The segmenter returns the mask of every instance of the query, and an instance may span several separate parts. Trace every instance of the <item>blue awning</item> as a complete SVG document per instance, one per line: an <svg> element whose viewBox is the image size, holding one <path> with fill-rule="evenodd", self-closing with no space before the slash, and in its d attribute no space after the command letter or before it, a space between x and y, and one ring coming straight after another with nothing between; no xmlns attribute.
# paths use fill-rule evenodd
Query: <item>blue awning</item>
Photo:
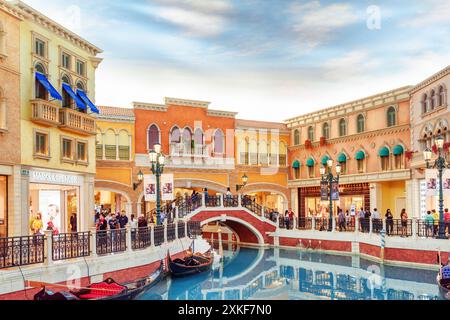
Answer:
<svg viewBox="0 0 450 320"><path fill-rule="evenodd" d="M58 92L52 85L43 73L36 72L36 79L41 83L54 99L61 100L62 100L62 97Z"/></svg>
<svg viewBox="0 0 450 320"><path fill-rule="evenodd" d="M85 92L79 89L77 89L77 93L80 98L88 105L92 112L99 114L100 113L96 106L94 105L86 95Z"/></svg>
<svg viewBox="0 0 450 320"><path fill-rule="evenodd" d="M65 83L63 83L62 88L63 86L63 90L65 90L71 97L75 102L77 106L81 109L86 110L86 106L83 102L75 93L69 85Z"/></svg>

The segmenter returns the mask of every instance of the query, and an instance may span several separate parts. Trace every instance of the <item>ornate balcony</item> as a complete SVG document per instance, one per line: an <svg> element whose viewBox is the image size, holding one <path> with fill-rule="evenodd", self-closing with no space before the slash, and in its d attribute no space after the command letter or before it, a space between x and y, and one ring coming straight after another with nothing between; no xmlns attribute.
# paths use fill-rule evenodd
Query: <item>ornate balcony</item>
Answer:
<svg viewBox="0 0 450 320"><path fill-rule="evenodd" d="M96 123L95 118L88 115L69 108L61 108L59 114L59 118L60 120L59 125L61 129L75 133L85 135L96 135Z"/></svg>
<svg viewBox="0 0 450 320"><path fill-rule="evenodd" d="M30 100L32 111L31 120L36 123L47 126L57 126L60 124L59 119L59 115L60 107L48 101L40 99Z"/></svg>

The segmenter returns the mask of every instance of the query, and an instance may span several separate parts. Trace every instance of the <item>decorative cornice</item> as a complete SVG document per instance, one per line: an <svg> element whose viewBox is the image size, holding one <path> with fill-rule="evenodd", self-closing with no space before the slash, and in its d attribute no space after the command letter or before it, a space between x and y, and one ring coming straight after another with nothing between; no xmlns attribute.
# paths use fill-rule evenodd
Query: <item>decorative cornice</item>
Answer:
<svg viewBox="0 0 450 320"><path fill-rule="evenodd" d="M175 98L166 97L165 100L165 104L168 105L186 106L195 107L208 108L210 104L210 102L194 100L181 99Z"/></svg>
<svg viewBox="0 0 450 320"><path fill-rule="evenodd" d="M423 81L418 84L411 89L411 94L412 94L420 90L438 80L450 74L450 65L448 66L442 70L436 73L430 77Z"/></svg>
<svg viewBox="0 0 450 320"><path fill-rule="evenodd" d="M207 115L210 116L220 117L233 118L233 120L238 113L236 112L225 111L217 110L213 110L209 109L207 112Z"/></svg>
<svg viewBox="0 0 450 320"><path fill-rule="evenodd" d="M166 105L156 104L147 103L139 102L133 102L132 104L134 109L146 110L155 111L167 112L168 108Z"/></svg>
<svg viewBox="0 0 450 320"><path fill-rule="evenodd" d="M297 127L311 123L314 123L340 117L343 117L353 113L362 112L369 109L389 104L395 104L402 101L410 99L410 91L413 86L407 86L361 99L328 108L289 119L285 120L287 124L288 128L292 128Z"/></svg>
<svg viewBox="0 0 450 320"><path fill-rule="evenodd" d="M3 0L0 0L0 9L19 19L19 20L23 20L24 19L24 15L23 14L20 10L8 3Z"/></svg>
<svg viewBox="0 0 450 320"><path fill-rule="evenodd" d="M14 6L20 10L24 18L28 19L38 24L46 29L63 38L69 41L78 47L86 51L95 57L98 54L103 52L103 50L97 47L86 40L52 20L28 5L19 0L16 0L9 3Z"/></svg>
<svg viewBox="0 0 450 320"><path fill-rule="evenodd" d="M135 117L120 116L116 116L106 115L99 114L98 116L97 114L97 120L102 121L121 122L125 122L134 123L135 121Z"/></svg>
<svg viewBox="0 0 450 320"><path fill-rule="evenodd" d="M378 136L396 134L411 130L410 129L410 124L400 125L392 127L360 133L345 136L327 140L325 146L341 143L344 143L360 141L362 139L372 138ZM303 143L302 145L290 146L288 148L289 151L306 150L305 146ZM321 142L317 141L312 143L312 148L320 147L320 143Z"/></svg>

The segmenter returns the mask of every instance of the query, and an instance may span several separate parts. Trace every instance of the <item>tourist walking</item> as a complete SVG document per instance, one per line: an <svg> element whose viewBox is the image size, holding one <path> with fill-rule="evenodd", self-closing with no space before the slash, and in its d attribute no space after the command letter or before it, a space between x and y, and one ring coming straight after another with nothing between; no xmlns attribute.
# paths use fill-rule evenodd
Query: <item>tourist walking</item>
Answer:
<svg viewBox="0 0 450 320"><path fill-rule="evenodd" d="M427 215L425 218L425 235L426 237L430 237L434 236L434 219L433 215L431 211L427 211Z"/></svg>
<svg viewBox="0 0 450 320"><path fill-rule="evenodd" d="M284 216L284 223L285 229L287 229L288 231L289 227L289 212L290 211L286 210Z"/></svg>
<svg viewBox="0 0 450 320"><path fill-rule="evenodd" d="M129 221L127 216L126 215L126 214L125 210L122 210L120 215L118 219L118 223L119 223L121 229L124 229L128 223L128 221Z"/></svg>
<svg viewBox="0 0 450 320"><path fill-rule="evenodd" d="M345 220L345 216L342 209L339 209L338 214L338 224L339 230L341 233L344 229L346 232Z"/></svg>
<svg viewBox="0 0 450 320"><path fill-rule="evenodd" d="M448 235L450 235L450 213L448 208L446 208L444 212L444 221L447 234Z"/></svg>
<svg viewBox="0 0 450 320"><path fill-rule="evenodd" d="M393 232L393 226L394 222L393 220L393 216L390 209L387 209L385 216L386 220L386 229L387 235L391 235Z"/></svg>
<svg viewBox="0 0 450 320"><path fill-rule="evenodd" d="M293 228L294 224L294 219L295 215L292 209L293 208L289 208L288 212L289 220L288 229Z"/></svg>
<svg viewBox="0 0 450 320"><path fill-rule="evenodd" d="M364 232L369 232L370 230L370 224L371 212L368 210L366 210L364 216Z"/></svg>
<svg viewBox="0 0 450 320"><path fill-rule="evenodd" d="M376 207L375 209L374 207L373 212L371 216L372 217L373 229L376 234L377 233L380 231L381 227L380 222L381 222L380 215Z"/></svg>
<svg viewBox="0 0 450 320"><path fill-rule="evenodd" d="M364 232L364 226L365 212L363 208L361 208L358 213L359 225L359 230L362 232Z"/></svg>
<svg viewBox="0 0 450 320"><path fill-rule="evenodd" d="M406 212L406 209L402 209L401 214L401 227L402 233L401 237L406 237L407 235L408 220L408 216Z"/></svg>
<svg viewBox="0 0 450 320"><path fill-rule="evenodd" d="M434 236L436 236L438 235L439 227L440 218L439 215L435 209L434 210L433 208L432 213L434 220Z"/></svg>

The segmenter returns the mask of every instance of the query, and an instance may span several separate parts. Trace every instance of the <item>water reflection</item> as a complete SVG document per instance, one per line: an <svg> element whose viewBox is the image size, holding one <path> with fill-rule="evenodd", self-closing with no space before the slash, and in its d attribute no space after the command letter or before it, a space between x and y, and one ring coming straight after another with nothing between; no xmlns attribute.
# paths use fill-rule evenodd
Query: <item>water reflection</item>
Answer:
<svg viewBox="0 0 450 320"><path fill-rule="evenodd" d="M299 300L311 299L342 300L428 300L439 299L439 292L435 281L436 271L388 266L383 266L355 256L333 255L302 251L294 249L290 250L278 249L259 249L231 246L224 246L224 262L221 268L207 273L191 277L178 279L168 279L140 297L143 300L167 299L172 300L231 300L268 299Z"/></svg>

